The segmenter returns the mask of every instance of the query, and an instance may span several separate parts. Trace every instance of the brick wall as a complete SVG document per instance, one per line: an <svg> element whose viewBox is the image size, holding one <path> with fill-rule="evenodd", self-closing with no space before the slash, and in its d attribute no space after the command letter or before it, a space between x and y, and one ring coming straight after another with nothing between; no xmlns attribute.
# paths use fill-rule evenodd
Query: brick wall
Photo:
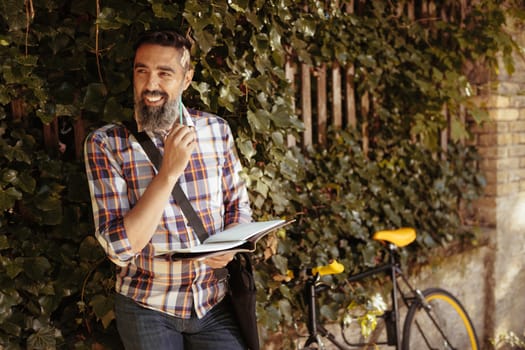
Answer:
<svg viewBox="0 0 525 350"><path fill-rule="evenodd" d="M525 329L525 298L522 293L525 288L525 57L515 56L515 72L509 75L502 65L498 75L490 77L484 96L480 96L479 102L488 108L490 121L475 129L475 141L482 156L479 166L487 181L487 185L484 196L476 204L476 215L478 224L485 228L490 227L488 248L490 252L483 260L487 282L484 329L485 341L506 332L511 331L521 335ZM525 36L517 31L514 37L518 43L525 44Z"/></svg>

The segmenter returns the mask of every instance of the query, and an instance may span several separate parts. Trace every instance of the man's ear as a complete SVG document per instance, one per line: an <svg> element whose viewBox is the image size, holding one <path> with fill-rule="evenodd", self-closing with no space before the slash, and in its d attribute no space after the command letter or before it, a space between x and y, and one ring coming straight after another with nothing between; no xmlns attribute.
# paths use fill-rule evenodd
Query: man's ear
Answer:
<svg viewBox="0 0 525 350"><path fill-rule="evenodd" d="M195 70L190 68L190 69L187 70L184 77L183 86L183 90L186 90L189 86L190 85L193 78L194 71Z"/></svg>

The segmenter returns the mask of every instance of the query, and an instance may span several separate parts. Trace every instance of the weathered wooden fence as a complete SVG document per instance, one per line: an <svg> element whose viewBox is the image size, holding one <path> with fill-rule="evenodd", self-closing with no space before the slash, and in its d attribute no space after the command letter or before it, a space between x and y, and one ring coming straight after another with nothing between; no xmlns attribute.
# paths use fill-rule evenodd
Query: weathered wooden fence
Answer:
<svg viewBox="0 0 525 350"><path fill-rule="evenodd" d="M305 130L300 141L305 148L314 144L325 145L328 124L337 127L358 127L357 119L361 118L360 126L363 139L363 150L367 154L369 145L368 131L369 121L372 117L373 106L368 94L358 95L353 82L354 69L352 65L342 66L337 62L315 66L303 63L298 63L290 59L285 65L285 73L288 80L300 94L299 100L294 104L304 123ZM398 14L405 13L413 20L417 20L423 23L438 18L445 21L458 21L462 23L475 0L451 0L447 1L421 0L412 0L408 1L400 1L397 8ZM342 1L347 12L359 15L367 4L367 0ZM441 131L440 142L442 149L446 151L448 141L450 137L450 127ZM462 108L458 117L464 124L466 117L466 110ZM450 125L450 117L447 106L443 106L443 113ZM288 145L295 145L299 141L292 137L288 137ZM339 6L339 1L326 1L326 6ZM360 115L356 115L359 109Z"/></svg>

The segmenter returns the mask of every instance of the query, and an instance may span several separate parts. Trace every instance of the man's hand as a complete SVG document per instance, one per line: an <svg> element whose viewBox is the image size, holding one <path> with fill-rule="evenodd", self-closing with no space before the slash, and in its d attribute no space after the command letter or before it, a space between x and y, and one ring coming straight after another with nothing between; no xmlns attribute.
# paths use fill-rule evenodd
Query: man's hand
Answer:
<svg viewBox="0 0 525 350"><path fill-rule="evenodd" d="M164 141L164 156L162 160L162 165L160 171L167 175L169 177L176 181L183 172L187 165L190 157L196 145L196 134L194 128L179 124L174 124Z"/></svg>
<svg viewBox="0 0 525 350"><path fill-rule="evenodd" d="M207 258L204 259L203 262L210 267L214 269L225 267L233 258L235 254L236 253L230 252L229 252L222 254Z"/></svg>

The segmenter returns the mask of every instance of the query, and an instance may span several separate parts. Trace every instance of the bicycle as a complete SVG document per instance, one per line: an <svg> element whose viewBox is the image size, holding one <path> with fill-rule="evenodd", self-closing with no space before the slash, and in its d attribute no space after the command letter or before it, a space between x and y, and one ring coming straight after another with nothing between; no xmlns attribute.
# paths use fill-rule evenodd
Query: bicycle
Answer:
<svg viewBox="0 0 525 350"><path fill-rule="evenodd" d="M343 350L359 347L383 345L394 346L396 350L420 350L424 349L443 350L478 350L479 346L474 326L467 312L458 299L448 291L440 288L431 288L421 291L411 285L400 267L398 249L412 243L416 237L415 229L409 228L402 229L377 231L372 238L387 245L389 256L388 263L349 276L347 280L351 282L356 282L368 277L383 273L388 275L391 281L390 300L390 310L386 310L380 317L383 319L386 330L386 340L374 342L361 342L351 343L345 336L344 328L341 327L342 342L318 320L318 293L331 287L320 281L320 277L324 275L337 274L344 272L344 266L335 260L326 265L312 268L294 269L288 271L288 278L293 279L302 276L306 278L303 290L308 314L306 322L308 330L308 335L304 345L304 349L325 349L322 339L326 339L339 349ZM401 334L400 301L407 307L403 325L403 329Z"/></svg>

